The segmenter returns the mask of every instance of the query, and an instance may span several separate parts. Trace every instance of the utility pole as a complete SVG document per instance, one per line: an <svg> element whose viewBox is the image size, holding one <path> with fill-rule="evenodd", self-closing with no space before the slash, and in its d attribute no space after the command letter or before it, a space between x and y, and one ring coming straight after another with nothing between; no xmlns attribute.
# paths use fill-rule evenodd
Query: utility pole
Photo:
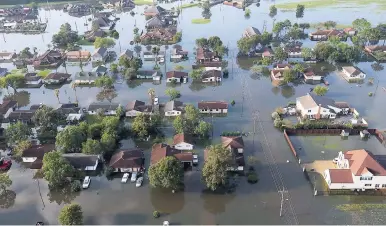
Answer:
<svg viewBox="0 0 386 226"><path fill-rule="evenodd" d="M280 211L279 216L281 217L282 216L282 212L284 199L284 193L288 193L288 191L284 189L284 188L283 186L283 190L277 191L281 194L281 198Z"/></svg>
<svg viewBox="0 0 386 226"><path fill-rule="evenodd" d="M256 129L256 122L258 118L258 112L259 111L255 110L252 115L253 120L254 124L253 125L253 148L254 146L255 139Z"/></svg>

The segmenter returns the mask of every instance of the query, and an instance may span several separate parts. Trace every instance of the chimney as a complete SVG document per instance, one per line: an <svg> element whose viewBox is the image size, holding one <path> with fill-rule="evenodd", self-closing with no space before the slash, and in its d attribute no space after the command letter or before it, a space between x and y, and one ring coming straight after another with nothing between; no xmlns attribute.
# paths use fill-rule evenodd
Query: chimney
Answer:
<svg viewBox="0 0 386 226"><path fill-rule="evenodd" d="M321 104L319 104L318 109L318 111L316 115L315 119L320 119L321 117L320 113L321 111Z"/></svg>

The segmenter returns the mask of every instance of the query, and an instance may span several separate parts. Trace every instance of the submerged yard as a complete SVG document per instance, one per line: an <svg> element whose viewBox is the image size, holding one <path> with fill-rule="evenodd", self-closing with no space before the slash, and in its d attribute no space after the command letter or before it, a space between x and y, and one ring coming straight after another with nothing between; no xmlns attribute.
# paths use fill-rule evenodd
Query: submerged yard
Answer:
<svg viewBox="0 0 386 226"><path fill-rule="evenodd" d="M307 8L315 8L313 9L325 7L348 8L357 8L367 6L374 5L378 8L376 9L386 10L386 2L382 0L313 0L309 1L301 0L297 0L295 1L285 2L281 3L281 1L277 4L276 5L277 8L285 10L295 10L298 4L303 4Z"/></svg>

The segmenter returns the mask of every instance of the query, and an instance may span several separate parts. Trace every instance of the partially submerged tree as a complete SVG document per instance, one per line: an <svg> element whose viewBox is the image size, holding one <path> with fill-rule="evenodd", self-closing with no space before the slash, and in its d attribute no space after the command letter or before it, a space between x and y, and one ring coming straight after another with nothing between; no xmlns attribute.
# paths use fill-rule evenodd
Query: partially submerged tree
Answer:
<svg viewBox="0 0 386 226"><path fill-rule="evenodd" d="M115 46L115 42L114 39L108 38L98 37L95 39L94 46L95 48L99 48L103 47L106 48L110 48Z"/></svg>
<svg viewBox="0 0 386 226"><path fill-rule="evenodd" d="M149 171L149 183L154 187L164 188L176 190L181 190L184 186L184 171L181 163L178 159L173 156L168 156L163 158L157 163L150 166Z"/></svg>
<svg viewBox="0 0 386 226"><path fill-rule="evenodd" d="M0 193L1 191L0 195L2 195L6 190L6 189L12 185L12 181L7 173L1 173L0 176Z"/></svg>
<svg viewBox="0 0 386 226"><path fill-rule="evenodd" d="M180 97L181 95L179 91L175 89L171 88L167 88L169 89L166 89L165 93L170 97L170 100L174 100Z"/></svg>
<svg viewBox="0 0 386 226"><path fill-rule="evenodd" d="M44 177L48 182L51 187L62 187L68 182L66 177L71 175L73 171L73 169L69 164L64 158L61 153L57 151L53 151L53 152L46 153L43 158L43 165L42 170Z"/></svg>
<svg viewBox="0 0 386 226"><path fill-rule="evenodd" d="M7 140L7 142L11 144L12 145L16 145L20 142L28 139L31 134L32 134L32 130L29 127L29 126L19 121L15 123L10 125L5 131L5 136Z"/></svg>
<svg viewBox="0 0 386 226"><path fill-rule="evenodd" d="M328 88L324 86L317 85L313 90L313 92L319 96L323 96L328 92Z"/></svg>
<svg viewBox="0 0 386 226"><path fill-rule="evenodd" d="M58 217L58 222L62 225L83 225L83 214L81 206L77 204L71 204L63 207Z"/></svg>
<svg viewBox="0 0 386 226"><path fill-rule="evenodd" d="M87 140L85 139L87 138L81 128L82 127L76 126L66 126L64 130L57 134L56 139L56 148L60 151L64 153L76 153L81 151L82 143Z"/></svg>

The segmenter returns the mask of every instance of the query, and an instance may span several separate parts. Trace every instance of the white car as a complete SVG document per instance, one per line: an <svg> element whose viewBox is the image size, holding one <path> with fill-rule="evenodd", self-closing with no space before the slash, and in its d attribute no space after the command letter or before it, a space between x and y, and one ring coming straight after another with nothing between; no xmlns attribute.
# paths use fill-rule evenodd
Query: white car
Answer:
<svg viewBox="0 0 386 226"><path fill-rule="evenodd" d="M143 181L143 177L139 177L136 182L136 187L140 187L142 185Z"/></svg>
<svg viewBox="0 0 386 226"><path fill-rule="evenodd" d="M158 97L155 97L154 100L154 105L158 105L159 104L159 100Z"/></svg>
<svg viewBox="0 0 386 226"><path fill-rule="evenodd" d="M121 181L122 183L126 183L130 175L129 173L124 173L124 174Z"/></svg>
<svg viewBox="0 0 386 226"><path fill-rule="evenodd" d="M135 172L133 172L131 178L131 182L136 182L137 178L137 173Z"/></svg>
<svg viewBox="0 0 386 226"><path fill-rule="evenodd" d="M89 187L91 180L92 179L88 176L86 176L83 182L83 186L82 184L83 189L87 189Z"/></svg>

